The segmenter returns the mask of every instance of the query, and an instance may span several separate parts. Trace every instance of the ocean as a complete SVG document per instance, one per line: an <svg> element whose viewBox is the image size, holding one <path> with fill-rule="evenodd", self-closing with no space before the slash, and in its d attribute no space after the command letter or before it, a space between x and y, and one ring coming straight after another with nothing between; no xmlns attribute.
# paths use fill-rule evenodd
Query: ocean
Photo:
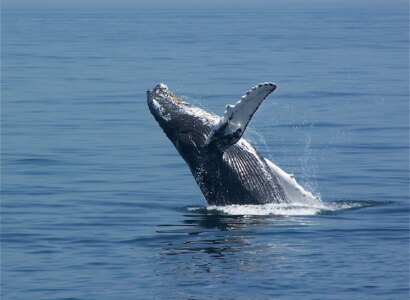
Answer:
<svg viewBox="0 0 410 300"><path fill-rule="evenodd" d="M344 1L270 2L258 0L254 3L222 1L209 4L176 2L159 5L123 3L123 7L90 5L82 7L2 7L1 23L1 299L409 299L409 13L407 1ZM145 91L163 81L180 98L222 116L227 104L234 104L251 86L266 81L276 82L277 90L266 99L251 121L245 136L259 152L296 178L301 185L322 199L324 207L299 206L208 207L187 166L148 111Z"/></svg>

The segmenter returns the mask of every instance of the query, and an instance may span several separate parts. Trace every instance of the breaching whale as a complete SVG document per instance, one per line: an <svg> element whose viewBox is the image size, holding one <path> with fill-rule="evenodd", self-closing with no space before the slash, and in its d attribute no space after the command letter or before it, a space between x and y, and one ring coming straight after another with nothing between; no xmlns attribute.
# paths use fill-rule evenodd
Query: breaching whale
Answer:
<svg viewBox="0 0 410 300"><path fill-rule="evenodd" d="M319 201L313 195L302 188L291 175L286 173L270 161L262 157L242 136L250 120L264 99L276 89L276 84L268 82L260 84L252 88L233 105L226 105L225 115L221 117L189 104L174 95L165 84L159 84L151 90L147 90L147 101L150 112L188 165L207 202L211 205L287 203L313 201Z"/></svg>

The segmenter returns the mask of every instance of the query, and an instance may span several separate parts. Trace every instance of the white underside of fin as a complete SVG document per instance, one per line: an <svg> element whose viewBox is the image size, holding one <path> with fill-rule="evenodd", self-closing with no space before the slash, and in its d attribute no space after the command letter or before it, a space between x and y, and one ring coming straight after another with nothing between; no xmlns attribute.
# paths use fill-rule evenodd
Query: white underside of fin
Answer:
<svg viewBox="0 0 410 300"><path fill-rule="evenodd" d="M262 83L254 87L243 96L242 96L240 100L233 105L227 105L223 118L222 116L214 125L211 132L208 136L205 145L207 145L212 142L215 138L223 136L231 136L235 133L237 133L237 137L231 142L235 143L239 140L245 130L247 125L255 112L264 99L276 88L276 85L272 83Z"/></svg>
<svg viewBox="0 0 410 300"><path fill-rule="evenodd" d="M301 186L298 184L293 175L287 173L270 161L268 159L264 158L267 164L271 170L276 176L279 182L282 186L292 203L298 203L308 205L322 205L322 202L319 197L314 196L313 194L307 191Z"/></svg>

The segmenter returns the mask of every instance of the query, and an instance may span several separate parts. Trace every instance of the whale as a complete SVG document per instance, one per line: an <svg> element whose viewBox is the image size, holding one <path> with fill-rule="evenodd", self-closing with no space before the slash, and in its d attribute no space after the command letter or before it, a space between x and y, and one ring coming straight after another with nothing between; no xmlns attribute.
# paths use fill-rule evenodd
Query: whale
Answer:
<svg viewBox="0 0 410 300"><path fill-rule="evenodd" d="M307 191L297 183L293 175L285 172L271 161L265 158L247 141L242 137L250 121L261 104L276 88L276 84L268 81L255 86L248 91L234 105L227 105L223 116L218 116L199 107L190 104L178 97L163 83L158 84L152 89L147 89L147 104L152 115L188 166L195 180L209 205L217 206L232 205L260 205L269 204L318 202L319 198Z"/></svg>

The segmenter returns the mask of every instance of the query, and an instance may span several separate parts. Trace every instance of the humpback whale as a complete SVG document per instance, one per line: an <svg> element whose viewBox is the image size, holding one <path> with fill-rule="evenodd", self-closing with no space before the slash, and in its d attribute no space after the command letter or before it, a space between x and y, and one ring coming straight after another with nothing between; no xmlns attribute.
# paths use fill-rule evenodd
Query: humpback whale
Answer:
<svg viewBox="0 0 410 300"><path fill-rule="evenodd" d="M257 85L247 92L233 105L227 105L225 114L221 117L188 103L174 95L165 84L161 83L157 85L152 89L147 90L147 101L149 109L153 116L189 167L206 200L210 205L257 204L305 202L305 200L315 201L316 197L301 187L296 181L292 175L285 172L269 160L262 157L254 147L242 137L247 125L262 102L276 87L275 83L266 82Z"/></svg>

